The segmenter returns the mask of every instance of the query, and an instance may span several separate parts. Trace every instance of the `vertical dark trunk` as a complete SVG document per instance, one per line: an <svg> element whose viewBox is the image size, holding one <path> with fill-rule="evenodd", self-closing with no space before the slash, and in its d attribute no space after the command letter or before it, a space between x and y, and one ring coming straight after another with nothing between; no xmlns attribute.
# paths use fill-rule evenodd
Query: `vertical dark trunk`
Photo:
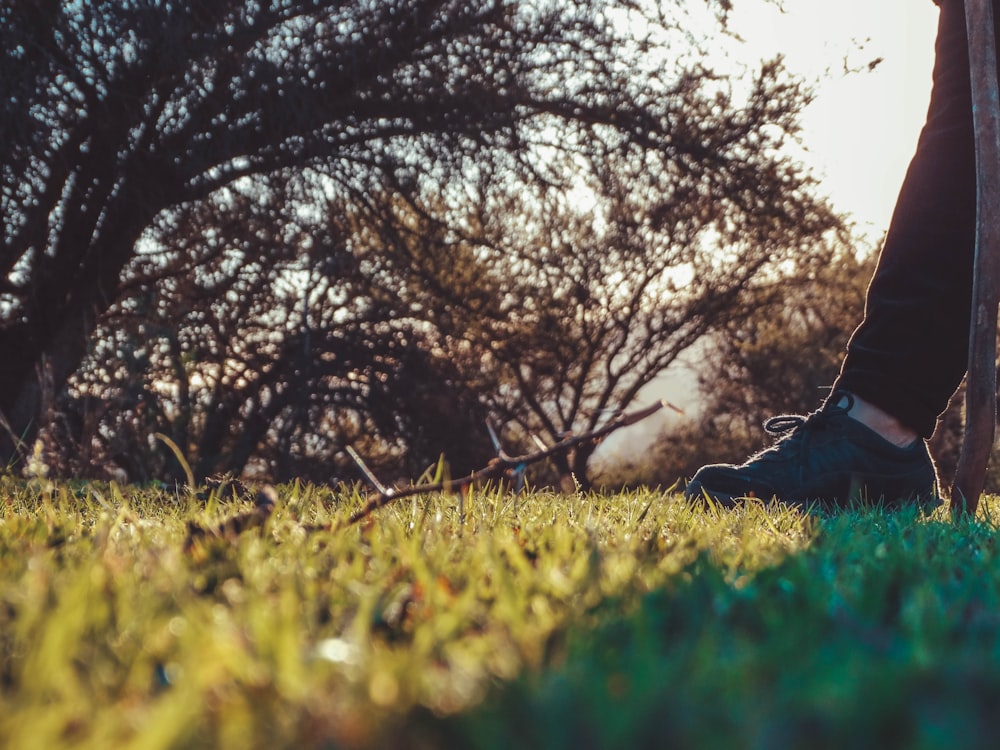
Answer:
<svg viewBox="0 0 1000 750"><path fill-rule="evenodd" d="M47 416L47 407L62 389L85 355L89 336L93 332L95 316L82 309L67 316L63 324L54 330L44 330L42 325L32 326L30 322L4 331L0 339L0 406L7 423L0 434L0 460L5 466L15 462L29 450Z"/></svg>
<svg viewBox="0 0 1000 750"><path fill-rule="evenodd" d="M28 314L21 321L0 331L0 409L7 423L0 432L0 462L6 465L16 462L33 443L45 419L43 406L61 392L86 355L99 316L109 308L117 298L121 272L130 260L136 243L153 216L146 201L120 201L106 212L97 243L85 252L82 264L76 266L68 261L58 276L37 287ZM68 244L73 239L63 236L62 241Z"/></svg>
<svg viewBox="0 0 1000 750"><path fill-rule="evenodd" d="M589 461L591 457L596 449L596 445L580 445L572 454L572 465L573 475L576 480L578 490L582 492L588 492L593 489L593 485L589 477L588 470Z"/></svg>
<svg viewBox="0 0 1000 750"><path fill-rule="evenodd" d="M578 491L587 492L591 490L593 486L589 478L587 470L590 458L594 452L597 446L580 445L566 453L554 457L553 461L559 476L560 488L563 492L570 493Z"/></svg>

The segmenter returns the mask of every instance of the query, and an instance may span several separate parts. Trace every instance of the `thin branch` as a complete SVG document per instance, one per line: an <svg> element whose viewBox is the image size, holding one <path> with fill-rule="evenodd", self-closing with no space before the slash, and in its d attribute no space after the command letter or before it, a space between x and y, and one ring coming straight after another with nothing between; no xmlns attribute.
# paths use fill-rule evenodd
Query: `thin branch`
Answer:
<svg viewBox="0 0 1000 750"><path fill-rule="evenodd" d="M580 445L597 442L615 431L643 420L670 405L661 400L645 408L624 414L600 428L587 433L569 436L551 446L543 446L536 452L515 456L508 455L495 440L497 455L482 469L475 471L463 478L415 485L400 489L386 488L372 473L352 448L348 450L369 482L378 492L361 509L352 514L343 526L350 526L368 517L376 510L395 500L420 494L456 490L462 492L470 485L507 476L512 470L521 471L527 466L566 452ZM496 434L490 426L491 437Z"/></svg>

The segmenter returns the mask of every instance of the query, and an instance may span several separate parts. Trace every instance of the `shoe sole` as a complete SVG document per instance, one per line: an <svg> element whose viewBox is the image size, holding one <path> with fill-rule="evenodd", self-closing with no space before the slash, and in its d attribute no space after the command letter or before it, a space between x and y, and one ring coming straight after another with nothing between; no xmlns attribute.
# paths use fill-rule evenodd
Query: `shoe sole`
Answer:
<svg viewBox="0 0 1000 750"><path fill-rule="evenodd" d="M788 504L809 508L816 507L833 510L862 507L880 507L897 510L914 504L929 513L943 503L936 489L932 489L928 494L914 494L904 499L898 498L891 502L884 501L885 494L881 496L877 502L852 491L847 501L817 499L810 501L793 501ZM735 508L747 500L758 500L765 502L779 498L760 498L752 496L742 496L711 490L703 486L700 482L691 481L685 489L685 500L703 501L707 498L712 502L726 508ZM865 485L861 481L851 483L859 489Z"/></svg>

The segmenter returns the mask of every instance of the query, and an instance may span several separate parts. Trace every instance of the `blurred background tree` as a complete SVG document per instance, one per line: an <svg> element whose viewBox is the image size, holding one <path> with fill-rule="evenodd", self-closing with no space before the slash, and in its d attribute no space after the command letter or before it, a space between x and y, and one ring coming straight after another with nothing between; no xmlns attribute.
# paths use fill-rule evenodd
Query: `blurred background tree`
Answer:
<svg viewBox="0 0 1000 750"><path fill-rule="evenodd" d="M645 455L632 456L605 472L601 480L613 484L642 484L668 486L691 477L702 464L720 462L741 463L749 456L772 443L775 438L762 429L763 422L778 414L805 414L815 410L826 397L838 373L848 339L863 316L865 293L878 255L870 250L846 251L843 246L824 261L820 256L799 256L805 262L770 289L763 288L759 306L745 319L732 319L697 344L697 398L690 414L665 426ZM929 445L943 486L951 485L962 440L964 390L954 396ZM988 485L1000 488L1000 473L990 471Z"/></svg>
<svg viewBox="0 0 1000 750"><path fill-rule="evenodd" d="M64 473L145 478L176 475L178 466L152 435L160 431L180 444L199 477L218 471L333 481L351 475L341 450L348 444L401 475L411 475L444 452L458 472L484 462L490 451L482 424L487 417L504 424L513 447L535 432L547 440L593 428L624 408L681 353L713 331L731 332L806 269L843 257L844 223L816 193L812 178L786 153L811 92L773 60L735 76L707 68L705 48L724 35L725 4L598 0L585 4L403 0L341 2L221 0L212 4L147 0L84 3L0 1L2 144L3 284L0 290L0 457L10 464L41 436L50 460ZM590 453L580 450L555 471L586 486Z"/></svg>
<svg viewBox="0 0 1000 750"><path fill-rule="evenodd" d="M621 469L628 481L666 485L691 476L703 463L739 462L774 441L761 427L768 418L780 414L804 414L815 410L827 394L838 372L848 338L860 320L864 306L864 296L874 263L873 253L857 253L839 247L826 257L803 255L796 259L796 269L769 286L760 287L757 308L744 318L734 318L700 341L696 349L697 399L686 418L672 422L656 440L648 455L634 459L629 467Z"/></svg>

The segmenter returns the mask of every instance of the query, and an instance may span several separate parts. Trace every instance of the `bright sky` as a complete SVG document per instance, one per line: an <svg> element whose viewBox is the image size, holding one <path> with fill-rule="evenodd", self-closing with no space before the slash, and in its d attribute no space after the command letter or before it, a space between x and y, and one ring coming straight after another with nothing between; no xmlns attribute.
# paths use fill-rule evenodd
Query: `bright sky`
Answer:
<svg viewBox="0 0 1000 750"><path fill-rule="evenodd" d="M816 86L817 98L804 117L803 145L808 149L807 159L822 177L823 188L839 208L852 214L865 232L877 240L887 226L897 193L924 120L929 99L933 49L938 10L931 0L783 0L785 13L755 0L735 1L733 26L747 41L747 53L767 56L783 52L788 68L812 81L829 69L831 75ZM866 71L869 61L884 58L871 74ZM845 76L844 59L850 67L865 71Z"/></svg>
<svg viewBox="0 0 1000 750"><path fill-rule="evenodd" d="M898 191L924 121L929 100L934 41L938 12L932 0L784 0L785 14L758 0L736 0L732 27L746 39L746 59L784 53L788 68L812 81L829 72L816 86L816 99L804 115L803 156L821 178L823 189L840 209L851 214L873 243L879 239L888 225ZM681 363L646 390L650 397L665 398L690 409L694 375ZM644 441L652 440L664 422L655 417L613 437L596 457L595 470L603 457L613 457L622 445L629 456L643 449ZM872 73L866 72L869 61L884 58ZM844 75L845 57L849 67L866 71Z"/></svg>

